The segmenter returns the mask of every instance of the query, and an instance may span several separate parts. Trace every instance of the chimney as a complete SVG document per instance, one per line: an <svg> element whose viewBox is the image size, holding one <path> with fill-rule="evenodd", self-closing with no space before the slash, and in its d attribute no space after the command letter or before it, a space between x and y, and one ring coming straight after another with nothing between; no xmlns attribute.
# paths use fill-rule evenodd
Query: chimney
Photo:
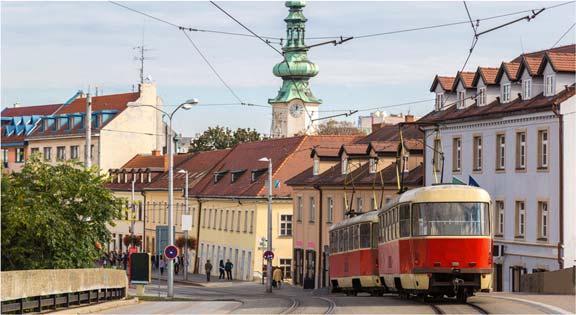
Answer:
<svg viewBox="0 0 576 315"><path fill-rule="evenodd" d="M15 102L13 105L13 108L17 108L20 107L20 103L19 102Z"/></svg>
<svg viewBox="0 0 576 315"><path fill-rule="evenodd" d="M160 150L155 149L153 150L152 151L152 156L159 156L161 155Z"/></svg>
<svg viewBox="0 0 576 315"><path fill-rule="evenodd" d="M168 171L169 167L169 156L168 154L164 154L163 156L164 158L163 157L164 167L164 171Z"/></svg>
<svg viewBox="0 0 576 315"><path fill-rule="evenodd" d="M410 114L406 114L408 115L405 115L405 122L414 122L414 116Z"/></svg>

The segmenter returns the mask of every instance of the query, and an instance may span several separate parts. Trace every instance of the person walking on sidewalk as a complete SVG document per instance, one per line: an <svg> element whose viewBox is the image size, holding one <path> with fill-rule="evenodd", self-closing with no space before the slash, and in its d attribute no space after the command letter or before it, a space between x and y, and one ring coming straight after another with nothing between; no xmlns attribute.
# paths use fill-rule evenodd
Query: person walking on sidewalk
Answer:
<svg viewBox="0 0 576 315"><path fill-rule="evenodd" d="M164 270L166 265L164 259L161 259L159 265L159 267L161 275L163 275Z"/></svg>
<svg viewBox="0 0 576 315"><path fill-rule="evenodd" d="M233 265L228 258L227 261L225 265L225 269L227 276L227 280L232 280L232 271Z"/></svg>
<svg viewBox="0 0 576 315"><path fill-rule="evenodd" d="M277 289L278 288L281 288L281 286L283 278L283 273L281 268L276 267L274 271L273 272L273 277L272 275L273 280L276 284Z"/></svg>
<svg viewBox="0 0 576 315"><path fill-rule="evenodd" d="M213 267L209 260L208 259L205 265L205 269L207 280L207 282L210 282L211 272Z"/></svg>
<svg viewBox="0 0 576 315"><path fill-rule="evenodd" d="M224 261L222 260L220 260L219 265L219 279L225 279L225 268Z"/></svg>

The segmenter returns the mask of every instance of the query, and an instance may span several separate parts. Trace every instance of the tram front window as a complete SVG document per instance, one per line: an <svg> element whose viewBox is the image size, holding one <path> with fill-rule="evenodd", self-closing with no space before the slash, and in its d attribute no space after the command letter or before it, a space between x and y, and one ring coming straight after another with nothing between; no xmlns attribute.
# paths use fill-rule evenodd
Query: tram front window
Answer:
<svg viewBox="0 0 576 315"><path fill-rule="evenodd" d="M414 236L462 236L489 235L489 224L488 203L415 203L412 207L412 228Z"/></svg>

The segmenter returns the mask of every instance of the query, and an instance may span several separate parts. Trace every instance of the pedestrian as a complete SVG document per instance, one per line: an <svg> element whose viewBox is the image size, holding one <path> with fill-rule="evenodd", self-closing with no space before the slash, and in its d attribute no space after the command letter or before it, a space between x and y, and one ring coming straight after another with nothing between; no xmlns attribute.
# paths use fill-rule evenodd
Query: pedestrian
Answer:
<svg viewBox="0 0 576 315"><path fill-rule="evenodd" d="M232 280L232 272L233 264L231 263L229 259L227 259L227 261L225 265L225 269L227 276L227 278L228 280Z"/></svg>
<svg viewBox="0 0 576 315"><path fill-rule="evenodd" d="M177 276L179 272L179 264L177 260L174 260L174 271Z"/></svg>
<svg viewBox="0 0 576 315"><path fill-rule="evenodd" d="M205 264L205 273L206 271L207 282L210 282L210 279L212 268L213 267L209 260L207 260L207 262Z"/></svg>
<svg viewBox="0 0 576 315"><path fill-rule="evenodd" d="M157 269L155 261L155 259L156 261L155 256L151 256L152 265L152 269L155 270Z"/></svg>
<svg viewBox="0 0 576 315"><path fill-rule="evenodd" d="M225 268L224 261L222 260L220 260L219 265L219 279L225 279Z"/></svg>
<svg viewBox="0 0 576 315"><path fill-rule="evenodd" d="M275 283L277 288L281 288L282 283L283 273L281 268L275 267L274 271L273 272L273 280Z"/></svg>
<svg viewBox="0 0 576 315"><path fill-rule="evenodd" d="M128 255L125 253L124 252L122 261L124 270L127 270L128 259Z"/></svg>
<svg viewBox="0 0 576 315"><path fill-rule="evenodd" d="M159 265L161 275L163 275L164 270L166 265L164 259L161 259Z"/></svg>

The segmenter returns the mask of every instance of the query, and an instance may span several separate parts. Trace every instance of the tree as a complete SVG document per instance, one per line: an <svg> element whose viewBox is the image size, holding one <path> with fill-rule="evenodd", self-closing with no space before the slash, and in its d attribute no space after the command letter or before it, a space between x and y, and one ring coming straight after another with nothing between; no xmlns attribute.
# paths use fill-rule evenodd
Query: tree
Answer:
<svg viewBox="0 0 576 315"><path fill-rule="evenodd" d="M317 130L317 135L362 135L365 133L357 127L356 128L352 122L344 121L338 121L331 119L326 122L318 125Z"/></svg>
<svg viewBox="0 0 576 315"><path fill-rule="evenodd" d="M110 235L106 225L114 225L113 219L119 219L122 201L115 197L105 186L105 178L95 169L84 169L77 161L54 166L41 162L37 156L32 156L20 172L2 176L1 196L2 200L1 222L2 270L85 268L93 266L102 253L102 244L109 243Z"/></svg>
<svg viewBox="0 0 576 315"><path fill-rule="evenodd" d="M128 234L123 237L123 242L126 247L133 246L137 247L141 245L142 243L142 236L140 236Z"/></svg>
<svg viewBox="0 0 576 315"><path fill-rule="evenodd" d="M217 127L210 127L205 131L196 139L192 140L190 146L189 152L208 151L230 148L239 143L262 140L264 137L255 130L248 128L239 128L234 131L227 127L215 126Z"/></svg>

